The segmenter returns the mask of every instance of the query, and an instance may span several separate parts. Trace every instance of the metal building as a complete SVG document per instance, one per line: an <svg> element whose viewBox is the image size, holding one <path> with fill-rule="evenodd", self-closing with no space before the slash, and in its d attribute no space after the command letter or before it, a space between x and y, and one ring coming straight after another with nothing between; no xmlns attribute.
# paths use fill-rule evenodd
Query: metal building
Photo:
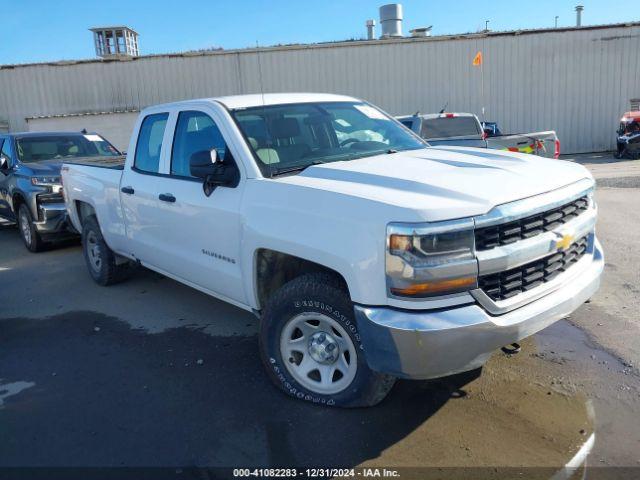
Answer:
<svg viewBox="0 0 640 480"><path fill-rule="evenodd" d="M485 120L497 121L503 131L513 133L552 129L558 131L564 153L603 151L614 149L615 131L620 115L629 108L630 100L640 98L640 22L624 24L572 28L483 33L446 36L397 38L237 50L225 50L125 58L8 66L0 66L0 124L7 122L10 130L84 129L101 131L123 149L137 110L152 104L190 98L261 92L270 92L305 91L342 93L366 99L393 114L410 114L416 112L437 112L447 104L447 110L480 113L485 106ZM483 68L471 66L477 51L483 51Z"/></svg>

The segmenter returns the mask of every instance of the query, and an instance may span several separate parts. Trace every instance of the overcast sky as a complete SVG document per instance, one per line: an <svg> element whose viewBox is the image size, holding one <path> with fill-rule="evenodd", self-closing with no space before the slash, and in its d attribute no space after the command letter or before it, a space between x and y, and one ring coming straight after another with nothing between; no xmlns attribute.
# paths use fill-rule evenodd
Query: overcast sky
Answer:
<svg viewBox="0 0 640 480"><path fill-rule="evenodd" d="M0 0L0 64L6 64L91 58L95 55L91 33L87 29L94 26L126 24L139 32L141 54L173 52L218 47L229 49L260 45L321 42L365 37L365 20L371 18L378 20L378 7L389 1L347 0L286 1L282 0L182 0ZM584 4L583 25L640 21L640 0L430 0L406 0L401 2L404 7L404 33L415 27L433 25L433 35L472 32L484 28L487 19L491 30L552 27L557 14L559 26L575 26L574 6L579 3Z"/></svg>

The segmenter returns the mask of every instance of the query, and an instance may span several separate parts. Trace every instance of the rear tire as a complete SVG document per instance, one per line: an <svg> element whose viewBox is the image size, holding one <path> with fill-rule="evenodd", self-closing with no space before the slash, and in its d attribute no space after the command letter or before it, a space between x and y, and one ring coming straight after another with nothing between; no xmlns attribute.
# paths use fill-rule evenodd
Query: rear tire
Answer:
<svg viewBox="0 0 640 480"><path fill-rule="evenodd" d="M26 248L30 251L34 253L42 251L45 247L45 243L36 229L34 223L29 207L25 203L21 203L18 210L18 216L17 223L22 240Z"/></svg>
<svg viewBox="0 0 640 480"><path fill-rule="evenodd" d="M122 263L118 263L116 254L110 249L104 240L97 220L95 216L89 216L83 221L82 236L82 242L83 254L90 274L94 281L100 285L105 286L111 285L125 280L131 276L135 270L135 264L129 261Z"/></svg>
<svg viewBox="0 0 640 480"><path fill-rule="evenodd" d="M290 396L314 403L331 406L348 407L373 406L385 398L395 382L394 377L373 371L368 366L355 319L353 305L347 293L332 276L320 273L303 275L285 284L269 299L262 318L259 337L261 357L270 378L277 387Z"/></svg>

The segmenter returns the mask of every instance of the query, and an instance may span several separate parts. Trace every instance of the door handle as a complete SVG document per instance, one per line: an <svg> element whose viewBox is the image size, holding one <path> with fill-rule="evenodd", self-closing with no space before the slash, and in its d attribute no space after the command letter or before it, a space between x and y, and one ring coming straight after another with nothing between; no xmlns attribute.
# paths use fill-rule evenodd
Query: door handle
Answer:
<svg viewBox="0 0 640 480"><path fill-rule="evenodd" d="M176 199L172 194L168 193L166 194L159 194L159 196L158 198L162 201L166 202L173 203L177 200Z"/></svg>
<svg viewBox="0 0 640 480"><path fill-rule="evenodd" d="M128 186L121 188L121 192L127 194L132 195L136 192L135 191L132 187Z"/></svg>

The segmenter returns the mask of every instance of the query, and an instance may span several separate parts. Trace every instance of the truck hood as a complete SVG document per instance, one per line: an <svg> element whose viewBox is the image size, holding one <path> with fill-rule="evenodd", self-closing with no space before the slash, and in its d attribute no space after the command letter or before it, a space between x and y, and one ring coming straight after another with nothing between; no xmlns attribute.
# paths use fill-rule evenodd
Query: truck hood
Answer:
<svg viewBox="0 0 640 480"><path fill-rule="evenodd" d="M342 161L313 166L294 176L284 177L278 180L286 183L333 192L410 210L414 214L402 216L419 221L438 221L484 214L498 205L544 193L566 186L585 178L592 178L588 170L582 166L574 163L544 158L532 155L493 150L459 147L433 147L424 149L387 154L349 161Z"/></svg>
<svg viewBox="0 0 640 480"><path fill-rule="evenodd" d="M60 175L61 168L62 164L62 160L43 160L43 161L23 163L22 165L27 168L30 169L33 175L51 176L55 176Z"/></svg>

